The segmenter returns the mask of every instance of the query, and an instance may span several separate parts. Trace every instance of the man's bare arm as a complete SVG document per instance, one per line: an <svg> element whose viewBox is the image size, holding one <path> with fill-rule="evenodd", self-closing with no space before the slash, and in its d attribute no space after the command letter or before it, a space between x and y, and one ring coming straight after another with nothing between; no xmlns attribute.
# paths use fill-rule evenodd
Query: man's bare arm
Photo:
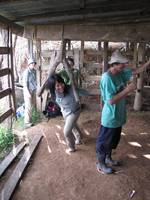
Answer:
<svg viewBox="0 0 150 200"><path fill-rule="evenodd" d="M136 89L136 87L134 83L130 83L125 89L113 96L113 98L109 100L109 102L111 105L115 104L121 99L127 96L128 94Z"/></svg>

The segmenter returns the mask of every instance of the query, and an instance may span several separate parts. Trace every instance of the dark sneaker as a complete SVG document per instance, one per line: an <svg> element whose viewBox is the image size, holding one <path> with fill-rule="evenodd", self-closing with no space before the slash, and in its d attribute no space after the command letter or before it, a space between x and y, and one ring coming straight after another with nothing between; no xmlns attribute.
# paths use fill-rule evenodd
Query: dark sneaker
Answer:
<svg viewBox="0 0 150 200"><path fill-rule="evenodd" d="M112 168L105 166L107 165L99 162L95 164L97 165L96 166L99 173L100 172L103 174L112 174L114 172Z"/></svg>

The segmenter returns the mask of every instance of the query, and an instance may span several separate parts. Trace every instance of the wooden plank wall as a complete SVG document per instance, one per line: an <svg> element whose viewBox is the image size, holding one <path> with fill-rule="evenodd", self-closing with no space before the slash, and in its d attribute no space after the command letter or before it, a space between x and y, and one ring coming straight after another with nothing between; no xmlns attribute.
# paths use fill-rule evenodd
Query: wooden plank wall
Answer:
<svg viewBox="0 0 150 200"><path fill-rule="evenodd" d="M0 116L0 123L1 123L7 118L11 115L12 115L13 111L11 107L10 109Z"/></svg>
<svg viewBox="0 0 150 200"><path fill-rule="evenodd" d="M34 34L35 35L37 39L48 40L61 40L62 36L69 39L73 40L96 41L102 41L123 42L129 41L138 42L149 42L150 40L150 24L144 23L141 24L134 24L114 25L79 25L75 24L69 25L45 25L33 26L31 25L25 26L24 36L28 38L32 38Z"/></svg>

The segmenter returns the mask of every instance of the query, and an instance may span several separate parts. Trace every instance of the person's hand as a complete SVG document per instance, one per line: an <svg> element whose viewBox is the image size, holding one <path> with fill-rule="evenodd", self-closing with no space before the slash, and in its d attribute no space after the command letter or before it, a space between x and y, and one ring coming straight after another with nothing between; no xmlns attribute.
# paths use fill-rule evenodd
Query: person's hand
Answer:
<svg viewBox="0 0 150 200"><path fill-rule="evenodd" d="M136 85L133 83L129 83L131 84L128 84L126 88L127 92L131 92L135 90L136 89Z"/></svg>

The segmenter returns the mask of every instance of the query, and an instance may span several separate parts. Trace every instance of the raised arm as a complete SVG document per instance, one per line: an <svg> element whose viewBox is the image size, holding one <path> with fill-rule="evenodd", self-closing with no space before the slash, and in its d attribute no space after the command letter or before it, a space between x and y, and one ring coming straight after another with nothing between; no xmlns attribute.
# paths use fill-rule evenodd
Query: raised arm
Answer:
<svg viewBox="0 0 150 200"><path fill-rule="evenodd" d="M133 81L122 91L113 96L112 100L111 98L109 102L110 104L114 104L116 103L121 99L127 96L128 94L129 93L135 90L136 88L137 80L136 75L143 72L150 67L150 60L148 61L143 65L141 67L137 68L132 71L133 77Z"/></svg>
<svg viewBox="0 0 150 200"><path fill-rule="evenodd" d="M109 102L112 106L112 104L116 104L119 100L127 96L128 94L136 89L136 85L134 83L130 83L126 88L112 97L113 98L109 100Z"/></svg>
<svg viewBox="0 0 150 200"><path fill-rule="evenodd" d="M146 69L150 67L150 60L147 61L147 62L140 67L139 68L135 68L133 71L133 75L136 75L142 72L146 71Z"/></svg>
<svg viewBox="0 0 150 200"><path fill-rule="evenodd" d="M71 83L71 84L75 98L78 103L79 101L79 97L78 92L77 92L75 83L71 68L71 67L67 59L64 57L63 62L63 64L68 75L70 79Z"/></svg>
<svg viewBox="0 0 150 200"><path fill-rule="evenodd" d="M50 64L50 69L49 67L48 75L39 89L38 88L37 95L40 97L41 96L45 89L46 83L48 79L55 71L57 67L62 61L65 54L65 49L64 45L65 47L65 43L66 42L62 41L61 48L59 52L58 52L56 56L54 54L54 58L53 60Z"/></svg>

